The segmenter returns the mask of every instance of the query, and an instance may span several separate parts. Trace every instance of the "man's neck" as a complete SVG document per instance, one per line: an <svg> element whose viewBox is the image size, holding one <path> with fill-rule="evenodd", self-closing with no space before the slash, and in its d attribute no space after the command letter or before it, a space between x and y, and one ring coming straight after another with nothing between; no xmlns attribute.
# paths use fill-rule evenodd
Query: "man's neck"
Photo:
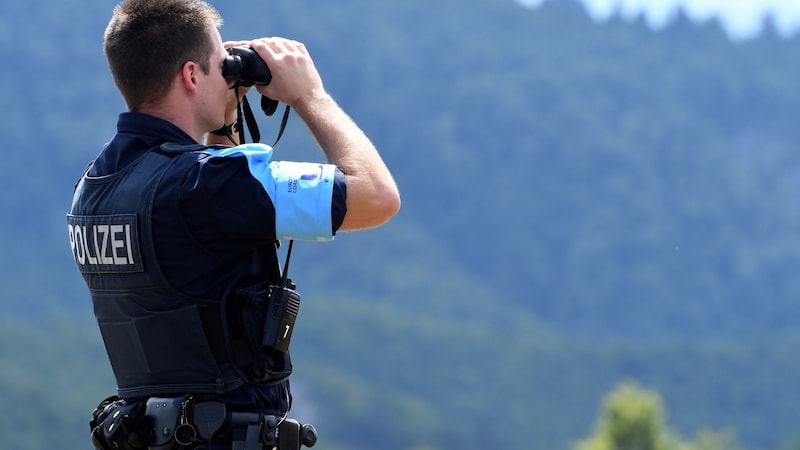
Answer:
<svg viewBox="0 0 800 450"><path fill-rule="evenodd" d="M156 105L145 105L138 110L139 112L153 116L169 122L179 128L191 137L197 142L202 142L204 131L198 131L196 126L191 119L193 117L191 113L186 113L183 108L165 100Z"/></svg>

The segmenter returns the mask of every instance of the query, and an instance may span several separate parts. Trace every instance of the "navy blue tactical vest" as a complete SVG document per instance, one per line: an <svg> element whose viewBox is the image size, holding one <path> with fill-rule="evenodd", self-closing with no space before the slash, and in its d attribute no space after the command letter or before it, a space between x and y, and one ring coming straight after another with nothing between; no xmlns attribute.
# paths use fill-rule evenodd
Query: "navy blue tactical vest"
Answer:
<svg viewBox="0 0 800 450"><path fill-rule="evenodd" d="M225 301L190 297L170 287L159 267L154 245L151 217L156 190L163 175L178 154L201 148L197 146L165 146L151 150L119 172L108 176L90 177L88 169L77 185L71 210L67 217L70 242L76 263L88 286L99 326L117 383L119 395L124 398L190 393L222 394L241 386L244 382L263 381L273 384L286 379L292 370L288 355L278 355L282 369L259 380L248 379L237 362L232 338ZM253 356L245 352L237 357L252 363ZM237 287L233 285L228 291L234 292Z"/></svg>

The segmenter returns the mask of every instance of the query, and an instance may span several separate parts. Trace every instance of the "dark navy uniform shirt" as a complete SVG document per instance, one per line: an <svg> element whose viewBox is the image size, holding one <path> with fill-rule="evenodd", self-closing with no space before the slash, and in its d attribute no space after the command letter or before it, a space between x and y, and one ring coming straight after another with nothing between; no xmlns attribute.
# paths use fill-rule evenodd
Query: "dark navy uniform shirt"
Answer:
<svg viewBox="0 0 800 450"><path fill-rule="evenodd" d="M243 274L253 271L253 249L264 246L273 246L276 240L286 238L330 240L341 224L346 212L344 174L328 164L272 162L269 146L249 146L207 152L207 157L200 157L195 153L182 154L168 170L160 182L153 209L153 238L160 268L172 287L188 295L203 299L220 299L231 283ZM114 174L148 151L165 143L188 145L197 144L192 138L171 123L149 115L131 112L120 114L117 132L96 159L90 173L91 177ZM246 385L222 397L227 403L266 410L279 415L288 408L288 385L263 388ZM306 196L298 207L293 196L299 193ZM318 176L324 172L328 178Z"/></svg>

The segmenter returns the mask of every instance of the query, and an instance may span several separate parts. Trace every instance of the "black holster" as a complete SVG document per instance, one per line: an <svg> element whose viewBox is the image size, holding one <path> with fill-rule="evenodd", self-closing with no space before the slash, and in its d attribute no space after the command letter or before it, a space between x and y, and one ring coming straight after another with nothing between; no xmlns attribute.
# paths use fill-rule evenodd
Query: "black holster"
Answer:
<svg viewBox="0 0 800 450"><path fill-rule="evenodd" d="M141 402L128 402L116 396L111 396L102 401L94 410L89 424L92 444L96 450L143 450L147 449L150 438L151 431L145 415L145 404Z"/></svg>

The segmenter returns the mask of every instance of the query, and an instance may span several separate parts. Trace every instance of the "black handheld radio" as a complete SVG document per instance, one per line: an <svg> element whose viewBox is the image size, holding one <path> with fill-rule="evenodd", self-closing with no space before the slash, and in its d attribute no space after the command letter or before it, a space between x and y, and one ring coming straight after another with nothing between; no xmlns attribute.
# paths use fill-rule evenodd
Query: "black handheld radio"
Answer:
<svg viewBox="0 0 800 450"><path fill-rule="evenodd" d="M288 352L290 342L296 319L299 312L300 296L295 290L296 286L288 276L289 261L294 240L290 240L285 264L280 285L270 285L269 303L262 341L262 347L268 349L274 349L284 353Z"/></svg>

